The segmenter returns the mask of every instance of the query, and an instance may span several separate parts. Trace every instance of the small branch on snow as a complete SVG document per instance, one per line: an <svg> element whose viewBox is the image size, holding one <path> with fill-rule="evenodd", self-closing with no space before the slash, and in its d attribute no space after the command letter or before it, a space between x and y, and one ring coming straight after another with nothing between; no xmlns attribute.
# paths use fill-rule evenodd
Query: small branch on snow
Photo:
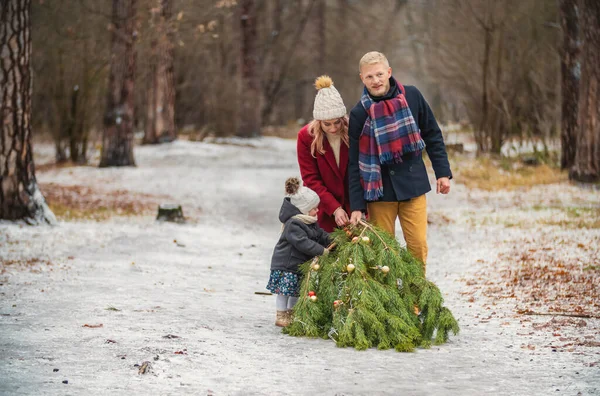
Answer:
<svg viewBox="0 0 600 396"><path fill-rule="evenodd" d="M600 316L596 315L588 314L581 314L565 312L558 312L554 313L546 312L536 312L529 310L525 310L527 311L518 311L519 314L527 315L540 316L563 316L567 317L590 318L600 318Z"/></svg>

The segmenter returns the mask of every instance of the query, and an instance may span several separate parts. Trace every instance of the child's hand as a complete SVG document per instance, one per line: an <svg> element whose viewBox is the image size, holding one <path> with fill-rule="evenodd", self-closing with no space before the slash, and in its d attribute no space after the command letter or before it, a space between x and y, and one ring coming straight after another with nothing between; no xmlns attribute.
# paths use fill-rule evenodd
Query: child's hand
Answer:
<svg viewBox="0 0 600 396"><path fill-rule="evenodd" d="M329 249L325 248L324 247L324 251L322 255L325 256L326 256L330 253Z"/></svg>

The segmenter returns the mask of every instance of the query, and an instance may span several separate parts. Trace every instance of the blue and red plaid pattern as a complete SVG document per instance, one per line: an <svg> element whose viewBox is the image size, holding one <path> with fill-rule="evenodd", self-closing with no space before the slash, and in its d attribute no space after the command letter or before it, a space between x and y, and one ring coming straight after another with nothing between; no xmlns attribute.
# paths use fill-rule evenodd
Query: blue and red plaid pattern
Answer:
<svg viewBox="0 0 600 396"><path fill-rule="evenodd" d="M412 115L404 94L404 87L397 83L400 94L394 98L377 102L372 101L366 87L364 88L361 102L368 115L359 139L359 167L364 194L364 198L368 201L375 201L383 196L383 186L381 178L381 164L401 163L403 155L407 153L418 153L425 148L425 143L421 137L420 131Z"/></svg>

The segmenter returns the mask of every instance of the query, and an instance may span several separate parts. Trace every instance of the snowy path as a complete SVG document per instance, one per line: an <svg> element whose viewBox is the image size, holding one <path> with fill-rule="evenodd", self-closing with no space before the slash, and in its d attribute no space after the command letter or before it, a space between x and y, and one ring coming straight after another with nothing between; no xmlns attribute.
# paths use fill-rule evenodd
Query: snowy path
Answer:
<svg viewBox="0 0 600 396"><path fill-rule="evenodd" d="M183 225L156 224L152 217L116 218L107 222L65 222L56 227L30 227L0 222L0 257L4 260L39 258L42 262L25 268L7 265L0 275L0 395L129 394L171 395L401 395L497 395L600 394L600 348L581 347L572 352L554 352L546 346L553 335L541 332L525 337L520 333L530 333L532 322L521 323L514 313L514 305L500 300L490 313L489 302L479 298L468 301L466 277L477 272L507 248L506 241L525 237L537 230L506 227L482 220L492 216L520 216L513 206L514 195L477 196L456 183L450 196L428 195L432 223L429 229L430 260L427 275L439 286L461 326L461 333L445 345L411 353L336 348L334 342L284 336L274 325L274 296L255 295L254 291L263 291L269 274L269 260L279 229L277 218L285 177L299 174L295 160L295 142L276 139L262 139L260 148L179 141L166 146L136 147L137 169L61 168L38 173L39 182L67 185L91 184L98 189L122 189L156 195L167 194L183 205L184 212L197 213L196 221ZM531 192L532 200L569 193L569 186L552 186ZM578 238L593 240L600 235L599 229L579 231ZM151 361L151 372L141 376L134 364ZM570 330L580 332L599 327L598 320L589 319L586 328ZM85 324L103 324L100 328L81 327ZM596 199L591 191L585 199Z"/></svg>

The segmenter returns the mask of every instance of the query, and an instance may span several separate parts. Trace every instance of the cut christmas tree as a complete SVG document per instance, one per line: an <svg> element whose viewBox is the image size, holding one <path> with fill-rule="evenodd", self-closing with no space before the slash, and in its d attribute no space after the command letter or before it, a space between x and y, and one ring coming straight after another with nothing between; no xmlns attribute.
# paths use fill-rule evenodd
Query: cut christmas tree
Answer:
<svg viewBox="0 0 600 396"><path fill-rule="evenodd" d="M330 338L340 347L351 346L361 350L373 347L380 349L394 348L398 351L412 351L417 347L429 348L432 343L441 344L447 342L450 331L456 335L460 329L449 308L443 307L443 298L437 286L425 278L422 264L398 244L393 236L362 220L357 226L334 231L332 235L335 247L331 254L317 258L302 265L303 277L299 299L294 308L293 321L284 331L288 335Z"/></svg>

